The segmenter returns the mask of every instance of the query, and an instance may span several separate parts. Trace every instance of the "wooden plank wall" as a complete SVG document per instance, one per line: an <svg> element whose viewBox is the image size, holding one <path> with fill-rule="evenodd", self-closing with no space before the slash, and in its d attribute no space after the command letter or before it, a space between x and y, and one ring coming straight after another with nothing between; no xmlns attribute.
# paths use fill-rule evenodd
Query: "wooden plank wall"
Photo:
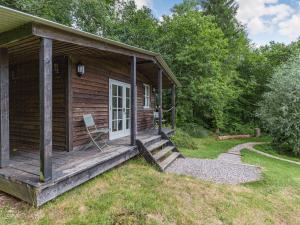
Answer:
<svg viewBox="0 0 300 225"><path fill-rule="evenodd" d="M93 116L97 125L103 128L109 128L109 79L115 79L130 84L130 65L116 60L112 60L108 61L104 60L96 60L86 57L80 57L73 55L72 60L73 71L72 76L73 104L73 145L74 149L77 149L84 145L89 141L82 117L85 114L91 113ZM143 83L153 86L150 81L146 77L139 73L137 73L137 106L138 104L137 121L138 131L144 130L153 126L154 95L151 92L151 101L152 107L149 109L143 109ZM85 76L79 78L76 73L76 65L79 61L85 65L86 72Z"/></svg>
<svg viewBox="0 0 300 225"><path fill-rule="evenodd" d="M28 61L12 65L10 65L10 140L12 149L19 148L29 148L38 150L39 146L39 129L40 125L39 118L39 73L39 64L37 59ZM56 150L65 150L66 146L66 130L65 87L65 81L67 74L66 64L63 64L62 71L60 75L53 74L53 148Z"/></svg>

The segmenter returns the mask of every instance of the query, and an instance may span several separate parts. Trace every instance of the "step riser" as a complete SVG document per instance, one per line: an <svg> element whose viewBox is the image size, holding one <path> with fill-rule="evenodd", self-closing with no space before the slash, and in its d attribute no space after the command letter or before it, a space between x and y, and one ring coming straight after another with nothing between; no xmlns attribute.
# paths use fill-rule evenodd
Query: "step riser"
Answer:
<svg viewBox="0 0 300 225"><path fill-rule="evenodd" d="M169 146L169 142L167 142L153 149L149 149L150 152L152 153L157 150L160 150L166 147L167 146Z"/></svg>
<svg viewBox="0 0 300 225"><path fill-rule="evenodd" d="M155 160L160 160L165 157L173 151L175 147L171 147L173 148L169 148L164 152L163 153L159 152L155 155L154 156ZM163 151L164 151L164 149L160 150Z"/></svg>
<svg viewBox="0 0 300 225"><path fill-rule="evenodd" d="M149 146L154 144L162 140L162 138L160 137L157 138L150 141L148 141L145 143L143 143L145 147L149 147Z"/></svg>
<svg viewBox="0 0 300 225"><path fill-rule="evenodd" d="M180 153L176 153L174 152L171 154L177 154L175 155L174 156L173 158L172 155L171 155L159 164L160 167L162 171L163 171L175 161L180 155ZM170 157L171 159L168 158Z"/></svg>

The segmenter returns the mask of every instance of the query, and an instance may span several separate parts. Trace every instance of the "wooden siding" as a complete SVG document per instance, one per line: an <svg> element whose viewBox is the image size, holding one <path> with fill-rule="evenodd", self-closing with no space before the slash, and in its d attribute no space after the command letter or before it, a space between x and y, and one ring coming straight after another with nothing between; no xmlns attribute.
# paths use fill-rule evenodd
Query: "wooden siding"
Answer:
<svg viewBox="0 0 300 225"><path fill-rule="evenodd" d="M89 139L83 122L82 116L85 114L91 113L93 116L97 125L102 128L109 128L109 79L113 79L130 84L130 65L127 63L118 62L116 61L96 60L86 57L79 58L75 56L72 56L72 87L73 101L72 105L73 111L73 145L74 149L80 148L82 145L86 144ZM146 77L139 73L137 73L137 104L138 108L137 117L137 126L139 131L149 128L153 126L153 116L154 100L153 93L151 93L151 103L152 105L150 109L144 109L143 104L143 82L152 86L151 82ZM76 73L76 63L80 62L84 64L86 69L86 73L83 77L79 78Z"/></svg>
<svg viewBox="0 0 300 225"><path fill-rule="evenodd" d="M24 148L39 149L39 130L40 126L39 111L39 65L38 60L32 60L26 62L10 65L10 129L10 136L11 148ZM66 146L66 131L65 86L65 79L67 72L66 66L61 66L62 70L61 74L53 74L53 148L57 150L65 150Z"/></svg>

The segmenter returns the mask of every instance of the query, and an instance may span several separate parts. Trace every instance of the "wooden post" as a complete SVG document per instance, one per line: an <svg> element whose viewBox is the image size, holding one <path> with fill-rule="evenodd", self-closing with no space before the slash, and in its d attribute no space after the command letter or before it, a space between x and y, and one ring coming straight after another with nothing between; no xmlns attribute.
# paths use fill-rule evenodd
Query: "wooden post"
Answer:
<svg viewBox="0 0 300 225"><path fill-rule="evenodd" d="M73 149L73 122L72 105L73 101L72 82L72 62L70 57L68 57L68 69L66 83L66 134L67 132L66 139L66 143L67 151L72 151Z"/></svg>
<svg viewBox="0 0 300 225"><path fill-rule="evenodd" d="M175 129L176 117L176 105L175 107L176 103L175 105L176 91L176 86L174 83L172 86L172 114L171 119L172 125L172 129Z"/></svg>
<svg viewBox="0 0 300 225"><path fill-rule="evenodd" d="M160 68L158 75L158 95L159 107L158 111L159 109L159 123L158 134L161 134L162 128L162 76L163 72Z"/></svg>
<svg viewBox="0 0 300 225"><path fill-rule="evenodd" d="M4 48L0 48L0 103L0 146L1 144L0 151L0 167L2 168L8 165L9 161L9 157L10 151L9 153L10 148L9 143L9 62L8 49Z"/></svg>
<svg viewBox="0 0 300 225"><path fill-rule="evenodd" d="M136 56L133 56L131 59L131 145L136 145L137 123L137 100L136 81Z"/></svg>
<svg viewBox="0 0 300 225"><path fill-rule="evenodd" d="M52 179L52 40L45 38L41 38L40 46L39 65L39 78L40 100L40 182L46 182Z"/></svg>

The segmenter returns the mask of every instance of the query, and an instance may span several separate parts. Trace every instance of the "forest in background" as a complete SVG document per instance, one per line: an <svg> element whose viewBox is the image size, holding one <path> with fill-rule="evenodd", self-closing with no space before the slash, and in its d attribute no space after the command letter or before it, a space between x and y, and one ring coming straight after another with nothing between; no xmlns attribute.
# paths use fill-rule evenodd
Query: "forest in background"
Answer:
<svg viewBox="0 0 300 225"><path fill-rule="evenodd" d="M266 95L272 91L272 77L277 74L285 75L278 71L291 60L298 56L300 47L300 41L295 41L288 45L272 42L264 46L258 47L254 46L249 39L245 27L237 21L236 16L238 6L234 0L185 0L180 4L174 5L170 14L158 19L153 14L150 8L144 7L139 10L133 0L4 0L0 0L0 4L12 8L35 15L124 43L160 53L167 62L184 87L177 90L177 126L190 128L200 126L215 132L228 134L243 133L253 133L253 127L266 127L271 134L273 124L279 122L278 118L273 120L267 121L271 114L262 108L272 99ZM291 119L285 125L289 130L289 137L282 136L282 127L278 128L276 143L288 143L296 153L295 145L300 146L300 128L291 126L296 120ZM170 106L170 98L165 98L164 103L165 107ZM294 142L285 141L292 138ZM295 78L294 82L298 82L299 78ZM300 103L297 97L295 102ZM278 115L283 114L279 110ZM279 107L275 105L274 110Z"/></svg>

